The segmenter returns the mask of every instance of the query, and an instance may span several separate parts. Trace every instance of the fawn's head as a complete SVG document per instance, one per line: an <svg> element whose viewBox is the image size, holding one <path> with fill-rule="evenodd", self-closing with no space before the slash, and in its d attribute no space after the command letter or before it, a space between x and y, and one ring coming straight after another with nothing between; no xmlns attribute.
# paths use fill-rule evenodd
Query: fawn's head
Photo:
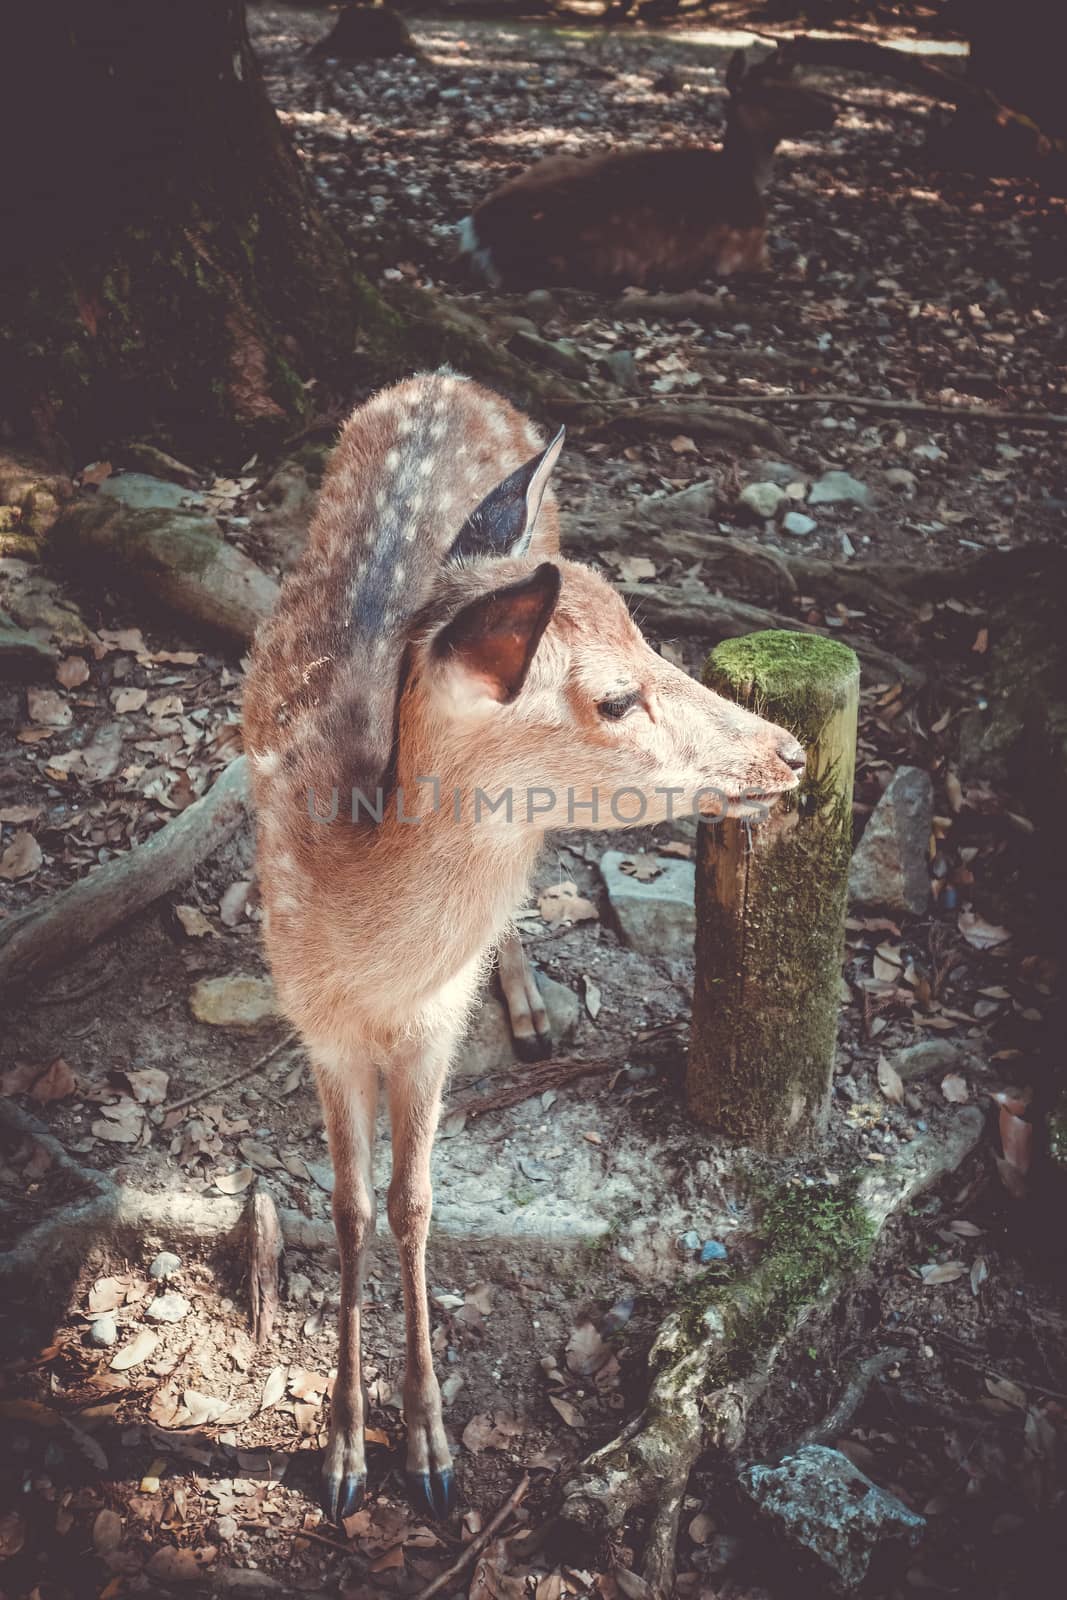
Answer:
<svg viewBox="0 0 1067 1600"><path fill-rule="evenodd" d="M538 828L568 825L608 827L659 820L697 808L707 814L758 815L764 802L796 787L805 759L793 735L703 687L651 649L616 591L593 569L567 560L539 561L528 553L536 507L515 490L516 473L503 487L506 513L489 497L477 513L493 554L474 556L468 532L463 541L464 561L446 566L415 637L400 712L398 780L407 788L417 775L437 775L446 789L512 796L515 820L535 821Z"/></svg>
<svg viewBox="0 0 1067 1600"><path fill-rule="evenodd" d="M837 112L832 98L795 81L793 66L780 50L756 65L747 68L744 52L739 50L731 57L725 79L730 95L728 114L729 120L756 140L776 142L812 131L826 131L834 125Z"/></svg>

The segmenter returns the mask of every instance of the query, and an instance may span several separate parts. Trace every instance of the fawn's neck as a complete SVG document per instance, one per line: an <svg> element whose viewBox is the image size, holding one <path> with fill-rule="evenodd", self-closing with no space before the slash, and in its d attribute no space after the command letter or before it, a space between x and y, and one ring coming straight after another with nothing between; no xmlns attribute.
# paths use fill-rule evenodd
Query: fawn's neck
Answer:
<svg viewBox="0 0 1067 1600"><path fill-rule="evenodd" d="M763 194L770 180L773 159L780 137L776 132L756 131L745 127L736 113L731 111L728 115L722 150L724 159L734 175L751 183L758 193Z"/></svg>

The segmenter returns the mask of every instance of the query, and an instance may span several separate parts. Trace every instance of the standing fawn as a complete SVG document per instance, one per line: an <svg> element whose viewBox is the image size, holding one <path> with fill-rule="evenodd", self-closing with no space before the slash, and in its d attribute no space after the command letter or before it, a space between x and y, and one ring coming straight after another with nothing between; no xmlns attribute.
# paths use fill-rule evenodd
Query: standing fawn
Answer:
<svg viewBox="0 0 1067 1600"><path fill-rule="evenodd" d="M558 557L558 515L548 481L563 434L546 447L530 422L495 395L447 371L402 382L355 411L343 432L324 481L305 554L255 645L245 700L245 735L255 791L266 944L282 1008L301 1032L314 1066L335 1174L333 1209L341 1261L340 1345L323 1473L325 1506L334 1519L352 1513L365 1490L364 1402L360 1378L361 1293L365 1255L375 1224L372 1155L380 1074L389 1099L393 1158L386 1208L399 1251L406 1317L406 1373L403 1392L409 1490L422 1510L445 1517L454 1502L453 1476L431 1351L424 1259L431 1208L430 1159L444 1078L483 976L502 946L521 1003L537 995L513 927L546 827L615 826L663 819L684 806L740 812L796 786L804 755L792 735L708 691L650 649L615 591L592 569Z"/></svg>
<svg viewBox="0 0 1067 1600"><path fill-rule="evenodd" d="M832 127L836 113L829 98L792 83L791 68L777 53L746 72L744 52L736 52L725 77L730 94L723 148L629 149L591 157L551 156L498 187L459 226L460 249L491 284L520 288L555 285L605 289L639 286L687 287L708 276L765 268L767 207L764 195L775 149L782 139Z"/></svg>

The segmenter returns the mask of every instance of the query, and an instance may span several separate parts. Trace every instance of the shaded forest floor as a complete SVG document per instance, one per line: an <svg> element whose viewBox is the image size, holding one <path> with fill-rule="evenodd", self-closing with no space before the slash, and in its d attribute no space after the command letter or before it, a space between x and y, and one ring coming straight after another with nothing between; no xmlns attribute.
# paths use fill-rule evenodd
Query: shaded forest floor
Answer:
<svg viewBox="0 0 1067 1600"><path fill-rule="evenodd" d="M313 1509L318 1452L334 1351L335 1259L290 1251L287 1296L270 1346L251 1344L240 1246L176 1245L162 1225L120 1252L107 1242L6 1310L19 1361L4 1383L4 1593L52 1597L159 1592L176 1583L254 1594L254 1570L286 1592L415 1595L530 1470L527 1526L541 1524L559 1475L641 1406L650 1337L714 1240L739 1262L759 1250L759 1172L685 1126L677 1093L692 966L623 947L597 870L606 835L566 834L545 855L522 927L541 970L581 999L572 1052L616 1059L618 1071L501 1111L448 1116L435 1159L438 1226L431 1262L435 1338L463 1495L463 1519L445 1531L418 1526L400 1496L402 1313L391 1244L376 1251L367 1328L373 1500L342 1538ZM698 137L722 108L722 66L738 38L425 23L415 30L427 58L349 70L306 58L322 20L301 8L261 7L251 18L273 98L364 269L462 298L525 357L656 405L789 389L1064 412L1064 206L1022 186L953 179L922 167L922 102L867 79L825 80L847 105L834 133L782 152L773 195L772 276L718 288L707 324L641 319L582 295L491 296L460 281L451 253L451 228L494 183L539 153ZM986 666L1000 627L997 586L869 602L760 577L759 553L895 562L936 573L961 558L1061 537L1067 485L1061 434L838 404L772 411L778 443L748 453L686 430L574 437L559 477L568 547L640 592L634 605L663 650L695 670L711 637L669 617L717 587L886 653L866 674L855 814L861 827L896 767L929 769L937 789L930 914L915 919L857 915L850 922L831 1142L823 1160L785 1165L798 1182L877 1163L1010 1083L1041 1084L1044 1026L1056 990L1055 945L1038 897L1044 847L1030 803L960 745L987 698ZM1039 1172L1021 1199L998 1181L992 1129L987 1149L901 1227L892 1258L837 1315L849 1363L888 1344L901 1351L842 1434L841 1448L930 1523L908 1576L877 1591L1038 1595L1058 1562L1067 1334L1055 1285L1056 1221ZM283 1051L258 1077L220 1088L282 1035L269 1013L243 1029L202 1020L192 1010L198 983L263 975L251 841L241 835L187 886L67 970L15 997L6 1031L3 1094L24 1099L77 1160L136 1190L218 1199L263 1176L282 1205L327 1223L330 1180L318 1109L301 1054ZM32 902L154 831L204 789L238 743L241 662L125 597L54 581L24 560L0 562L5 606L48 631L72 666L47 703L5 688L10 726L1 755L3 848L28 831L40 859L5 882L10 909ZM680 1594L792 1596L708 1457L692 1477L679 1546ZM306 513L316 465L306 453L285 468L259 461L189 489L232 541L275 570ZM613 1570L638 1564L638 1523L611 1549L491 1548L470 1593L505 1600L589 1593L635 1600ZM811 1347L783 1360L759 1431L773 1454L828 1410L842 1376ZM771 460L792 484L844 470L868 490L865 503L799 504L816 526L800 538L749 514L739 498ZM15 1137L0 1164L4 1230L13 1236L65 1202L67 1178L39 1144ZM656 521L658 497L708 482L711 530L742 547L731 569L703 558L698 530ZM576 924L548 921L542 892L571 881L596 914ZM640 830L619 845L654 862L689 846L685 830ZM153 1320L152 1260L174 1248L174 1322ZM898 1084L884 1068L937 1041L923 1071ZM89 1315L113 1313L118 1343L91 1345ZM493 1094L491 1075L457 1079L452 1097ZM117 1371L111 1359L140 1336L142 1358Z"/></svg>

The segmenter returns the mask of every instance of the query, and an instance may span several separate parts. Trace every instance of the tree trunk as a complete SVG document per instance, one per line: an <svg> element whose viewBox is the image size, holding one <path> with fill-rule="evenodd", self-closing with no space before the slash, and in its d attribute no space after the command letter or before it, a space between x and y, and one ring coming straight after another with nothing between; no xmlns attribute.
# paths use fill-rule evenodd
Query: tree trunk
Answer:
<svg viewBox="0 0 1067 1600"><path fill-rule="evenodd" d="M81 460L115 436L148 434L201 458L243 451L289 429L308 411L307 377L328 377L352 356L358 322L376 311L377 296L352 273L345 248L319 215L270 102L246 30L244 0L55 0L37 6L23 2L3 24L4 89L0 99L0 147L5 153L3 238L0 242L0 423L55 450L65 443Z"/></svg>
<svg viewBox="0 0 1067 1600"><path fill-rule="evenodd" d="M687 1086L688 1106L699 1121L770 1153L797 1152L817 1143L825 1129L831 1093L852 832L852 797L857 731L859 664L853 651L839 642L779 630L723 641L710 656L703 675L708 686L794 731L806 750L808 764L800 792L758 826L730 818L715 825L701 823L697 872L696 976Z"/></svg>

